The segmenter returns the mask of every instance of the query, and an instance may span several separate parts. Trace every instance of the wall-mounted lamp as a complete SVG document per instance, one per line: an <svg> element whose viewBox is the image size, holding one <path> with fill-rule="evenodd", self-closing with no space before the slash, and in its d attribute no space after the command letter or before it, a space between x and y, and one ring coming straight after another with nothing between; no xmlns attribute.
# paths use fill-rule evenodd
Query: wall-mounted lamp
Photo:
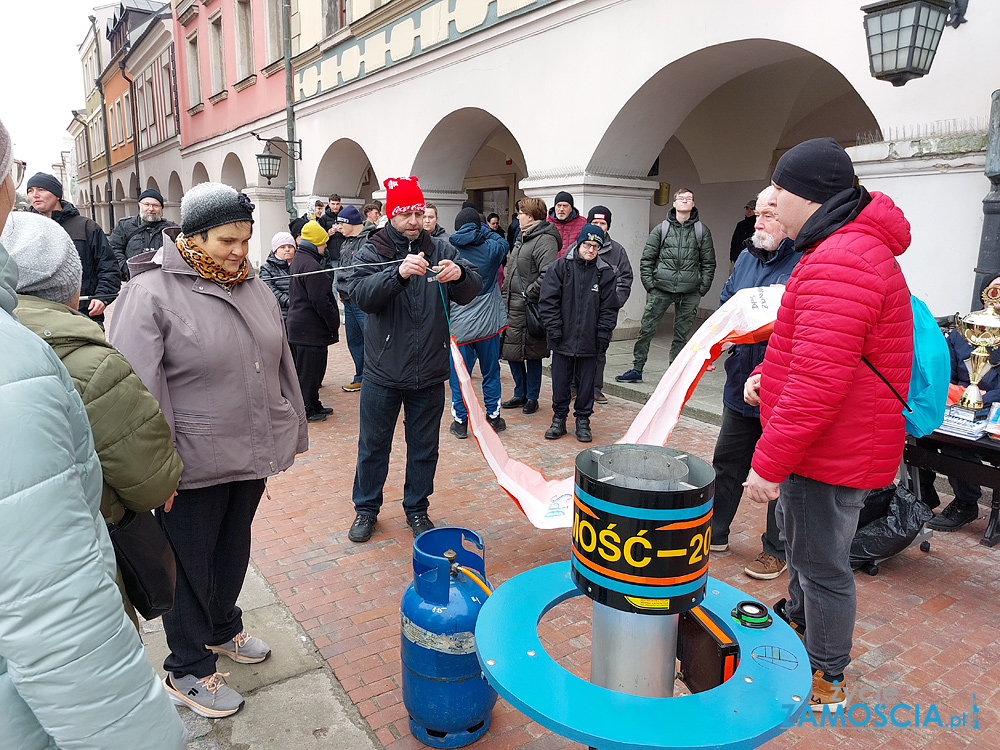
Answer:
<svg viewBox="0 0 1000 750"><path fill-rule="evenodd" d="M909 80L926 75L930 70L944 27L949 25L955 28L964 23L968 0L882 0L862 7L867 40L871 73L876 79L889 81L895 86L902 86Z"/></svg>
<svg viewBox="0 0 1000 750"><path fill-rule="evenodd" d="M270 185L272 180L278 176L280 169L281 159L280 155L271 152L272 145L285 155L294 160L302 160L302 140L290 141L274 138L266 139L251 131L251 135L265 144L264 151L256 156L259 173ZM284 144L284 150L280 144Z"/></svg>

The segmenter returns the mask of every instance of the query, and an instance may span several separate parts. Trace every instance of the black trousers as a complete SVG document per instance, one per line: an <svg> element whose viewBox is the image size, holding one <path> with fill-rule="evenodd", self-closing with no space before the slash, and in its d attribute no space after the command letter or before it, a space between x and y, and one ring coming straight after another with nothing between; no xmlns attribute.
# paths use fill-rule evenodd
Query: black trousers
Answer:
<svg viewBox="0 0 1000 750"><path fill-rule="evenodd" d="M178 678L190 674L200 679L216 672L216 654L205 647L225 643L243 630L242 613L236 602L243 585L250 556L251 524L265 487L265 479L228 482L204 488L178 491L170 513L157 508L156 515L174 549L177 568L177 578L173 609L162 617L170 653L164 661L164 669Z"/></svg>
<svg viewBox="0 0 1000 750"><path fill-rule="evenodd" d="M328 346L319 346L289 345L293 358L307 416L320 411L323 407L319 399L319 391L326 372L328 353Z"/></svg>
<svg viewBox="0 0 1000 750"><path fill-rule="evenodd" d="M574 407L574 417L579 418L589 417L593 414L594 396L594 381L597 363L597 357L573 357L553 352L551 363L552 387L552 408L555 416L568 416L571 397L571 387L575 382L577 391Z"/></svg>
<svg viewBox="0 0 1000 750"><path fill-rule="evenodd" d="M755 446L762 433L760 419L745 416L723 405L722 423L713 459L716 476L714 507L712 521L712 544L728 543L731 524L738 509L743 492L743 484L749 473ZM775 515L776 500L768 503L766 529L762 539L763 551L784 560L784 543L780 540Z"/></svg>

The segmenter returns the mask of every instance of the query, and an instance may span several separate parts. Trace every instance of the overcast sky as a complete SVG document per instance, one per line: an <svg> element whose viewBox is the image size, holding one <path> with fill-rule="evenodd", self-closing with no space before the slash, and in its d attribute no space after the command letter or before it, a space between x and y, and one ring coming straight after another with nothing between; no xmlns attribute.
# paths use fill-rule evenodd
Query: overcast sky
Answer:
<svg viewBox="0 0 1000 750"><path fill-rule="evenodd" d="M85 108L81 63L78 50L90 27L88 18L94 7L108 3L92 0L0 0L0 27L3 31L0 47L0 117L14 141L14 156L27 162L27 176L39 171L52 172L52 164L58 162L72 116L71 110Z"/></svg>

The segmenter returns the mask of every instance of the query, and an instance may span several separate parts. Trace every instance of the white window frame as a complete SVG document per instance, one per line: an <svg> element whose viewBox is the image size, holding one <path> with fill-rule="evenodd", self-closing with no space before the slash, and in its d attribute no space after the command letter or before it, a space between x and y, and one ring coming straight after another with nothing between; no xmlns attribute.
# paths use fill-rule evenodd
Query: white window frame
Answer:
<svg viewBox="0 0 1000 750"><path fill-rule="evenodd" d="M242 81L255 73L254 60L253 14L250 0L234 0L234 8L237 76L236 81Z"/></svg>
<svg viewBox="0 0 1000 750"><path fill-rule="evenodd" d="M208 20L209 41L210 80L211 96L216 95L226 89L225 56L225 41L221 10Z"/></svg>
<svg viewBox="0 0 1000 750"><path fill-rule="evenodd" d="M203 102L201 77L200 72L200 49L197 30L186 38L187 43L186 50L186 59L188 83L189 107L193 107Z"/></svg>

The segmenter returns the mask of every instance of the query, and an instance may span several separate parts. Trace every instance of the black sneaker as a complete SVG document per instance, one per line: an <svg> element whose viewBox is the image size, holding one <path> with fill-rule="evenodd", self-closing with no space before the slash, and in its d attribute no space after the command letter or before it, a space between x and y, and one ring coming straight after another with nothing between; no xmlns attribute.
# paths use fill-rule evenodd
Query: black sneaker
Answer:
<svg viewBox="0 0 1000 750"><path fill-rule="evenodd" d="M461 422L454 419L450 427L450 432L459 439L467 439L468 435L468 426L467 422Z"/></svg>
<svg viewBox="0 0 1000 750"><path fill-rule="evenodd" d="M333 408L327 406L321 405L319 409L316 411L326 414L332 414L333 412Z"/></svg>
<svg viewBox="0 0 1000 750"><path fill-rule="evenodd" d="M499 432L506 429L506 423L504 419L499 415L493 417L488 417L487 420L495 432Z"/></svg>
<svg viewBox="0 0 1000 750"><path fill-rule="evenodd" d="M323 412L316 412L307 414L307 422L312 423L317 422L326 421L328 415Z"/></svg>
<svg viewBox="0 0 1000 750"><path fill-rule="evenodd" d="M373 516L358 514L355 519L350 528L348 536L350 541L358 543L366 542L371 538L376 520Z"/></svg>
<svg viewBox="0 0 1000 750"><path fill-rule="evenodd" d="M953 500L943 511L925 524L927 528L937 531L950 532L955 531L970 523L978 518L978 505L971 507L965 504L960 505L958 500Z"/></svg>
<svg viewBox="0 0 1000 750"><path fill-rule="evenodd" d="M417 514L412 516L407 517L407 524L410 528L415 538L425 531L435 528L433 523L426 514Z"/></svg>

